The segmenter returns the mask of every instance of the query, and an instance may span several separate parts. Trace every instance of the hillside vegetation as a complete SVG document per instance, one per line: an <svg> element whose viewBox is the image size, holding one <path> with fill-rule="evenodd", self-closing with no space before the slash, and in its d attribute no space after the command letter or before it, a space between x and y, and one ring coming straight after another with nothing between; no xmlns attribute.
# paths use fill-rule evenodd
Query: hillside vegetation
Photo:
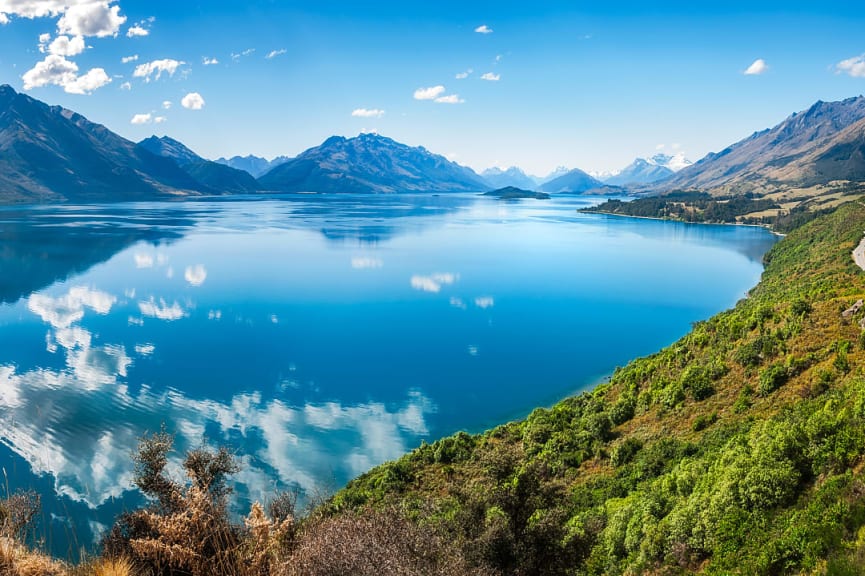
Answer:
<svg viewBox="0 0 865 576"><path fill-rule="evenodd" d="M292 497L277 494L267 506L255 504L246 519L231 519L227 511L228 478L239 466L227 451L195 450L185 458L186 483L165 475L172 437L163 433L143 439L137 455L136 483L153 502L147 509L125 513L105 538L101 556L76 567L52 560L22 546L36 505L24 494L0 502L0 574L91 574L374 575L745 574L865 574L865 339L861 325L865 311L853 305L865 295L865 275L850 256L865 231L865 205L853 201L798 228L768 253L762 282L734 308L695 325L691 333L664 350L616 370L608 384L479 435L461 433L420 447L402 458L373 469L303 515L297 515Z"/></svg>
<svg viewBox="0 0 865 576"><path fill-rule="evenodd" d="M463 554L477 565L493 568L505 574L729 574L860 574L865 572L865 486L862 455L865 450L865 343L857 316L842 319L842 312L865 294L865 273L854 264L850 253L865 231L865 206L850 203L795 230L767 254L763 280L737 307L696 325L691 333L665 350L617 370L608 384L475 437L462 433L419 448L398 461L382 465L352 482L329 503L336 515L359 509L397 506L416 522L452 536Z"/></svg>

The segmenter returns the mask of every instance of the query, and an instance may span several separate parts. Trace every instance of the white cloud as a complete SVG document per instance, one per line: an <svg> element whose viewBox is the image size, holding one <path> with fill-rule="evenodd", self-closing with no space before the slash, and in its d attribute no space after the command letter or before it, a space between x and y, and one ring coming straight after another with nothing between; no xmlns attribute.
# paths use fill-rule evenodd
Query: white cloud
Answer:
<svg viewBox="0 0 865 576"><path fill-rule="evenodd" d="M416 290L427 292L436 293L440 292L442 286L454 284L458 280L459 276L452 273L436 273L429 276L415 275L410 278L410 286Z"/></svg>
<svg viewBox="0 0 865 576"><path fill-rule="evenodd" d="M143 27L138 24L135 24L128 29L126 35L128 38L149 36L149 30Z"/></svg>
<svg viewBox="0 0 865 576"><path fill-rule="evenodd" d="M457 297L450 297L450 305L453 307L464 310L467 309L467 305L465 303L461 298Z"/></svg>
<svg viewBox="0 0 865 576"><path fill-rule="evenodd" d="M125 16L119 16L119 5L111 6L108 1L91 1L69 5L58 22L58 31L62 34L69 34L75 36L94 36L99 37L116 36L120 28L127 20Z"/></svg>
<svg viewBox="0 0 865 576"><path fill-rule="evenodd" d="M359 108L352 111L351 115L352 117L369 118L381 118L385 113L385 111L380 109L373 109Z"/></svg>
<svg viewBox="0 0 865 576"><path fill-rule="evenodd" d="M5 13L0 12L0 25L5 25L9 23L9 19Z"/></svg>
<svg viewBox="0 0 865 576"><path fill-rule="evenodd" d="M280 49L276 50L273 50L266 55L265 58L268 59L272 59L278 56L283 55L287 53L287 49Z"/></svg>
<svg viewBox="0 0 865 576"><path fill-rule="evenodd" d="M203 57L202 60L202 64L205 66L215 65L219 63L219 61L217 58Z"/></svg>
<svg viewBox="0 0 865 576"><path fill-rule="evenodd" d="M22 75L25 90L51 85L63 86L64 91L71 94L89 94L93 91L111 82L105 70L101 68L92 69L82 76L77 75L78 65L57 54L50 54L43 60L37 63L33 68Z"/></svg>
<svg viewBox="0 0 865 576"><path fill-rule="evenodd" d="M769 67L766 62L762 59L756 59L742 74L749 75L760 75L768 71Z"/></svg>
<svg viewBox="0 0 865 576"><path fill-rule="evenodd" d="M377 258L363 257L356 257L351 259L351 265L353 269L378 269L383 267L383 261Z"/></svg>
<svg viewBox="0 0 865 576"><path fill-rule="evenodd" d="M205 281L207 277L207 273L206 269L203 265L189 266L185 270L184 278L191 286L201 286Z"/></svg>
<svg viewBox="0 0 865 576"><path fill-rule="evenodd" d="M257 50L254 48L249 48L239 53L232 53L231 56L232 60L237 61L242 57L247 57L254 53Z"/></svg>
<svg viewBox="0 0 865 576"><path fill-rule="evenodd" d="M499 81L501 77L499 74L491 73L493 72L489 72L482 75L481 79L488 81Z"/></svg>
<svg viewBox="0 0 865 576"><path fill-rule="evenodd" d="M182 98L181 104L184 108L192 110L201 110L205 105L205 100L199 93L195 92L191 92Z"/></svg>
<svg viewBox="0 0 865 576"><path fill-rule="evenodd" d="M163 73L173 76L179 66L185 64L185 62L172 59L160 59L136 66L133 75L135 77L144 78L146 82L150 82L153 74L158 81Z"/></svg>
<svg viewBox="0 0 865 576"><path fill-rule="evenodd" d="M466 102L455 94L451 94L453 95L442 96L435 99L435 103L454 104L458 104Z"/></svg>
<svg viewBox="0 0 865 576"><path fill-rule="evenodd" d="M78 55L84 51L86 47L84 38L80 36L70 37L62 35L57 37L49 45L50 34L42 34L39 39L40 42L39 47L40 52L52 54L66 57Z"/></svg>
<svg viewBox="0 0 865 576"><path fill-rule="evenodd" d="M493 29L488 26L485 24L480 26L479 26L473 30L477 33L484 34L489 34L493 33Z"/></svg>
<svg viewBox="0 0 865 576"><path fill-rule="evenodd" d="M167 121L167 118L163 116L156 116L158 117L154 117L154 123L159 124L161 124Z"/></svg>
<svg viewBox="0 0 865 576"><path fill-rule="evenodd" d="M97 89L111 82L112 81L103 68L95 68L90 70L85 74L76 78L73 82L64 86L64 90L68 93L85 95L90 94Z"/></svg>
<svg viewBox="0 0 865 576"><path fill-rule="evenodd" d="M414 93L414 99L419 100L433 100L437 98L442 95L446 91L445 87L441 85L429 87L423 88L418 88Z"/></svg>
<svg viewBox="0 0 865 576"><path fill-rule="evenodd" d="M126 81L121 84L120 87L121 90L129 91L133 88L130 82Z"/></svg>
<svg viewBox="0 0 865 576"><path fill-rule="evenodd" d="M151 113L147 113L145 114L135 114L132 118L130 122L135 125L149 124L153 122L153 118Z"/></svg>
<svg viewBox="0 0 865 576"><path fill-rule="evenodd" d="M167 100L162 102L162 108L166 110L171 109L172 105L172 102Z"/></svg>
<svg viewBox="0 0 865 576"><path fill-rule="evenodd" d="M121 58L121 62L125 64L128 63L137 61L140 57L136 54L134 55L123 57Z"/></svg>
<svg viewBox="0 0 865 576"><path fill-rule="evenodd" d="M839 62L835 67L836 73L846 73L852 77L865 78L865 54L859 56L850 58Z"/></svg>
<svg viewBox="0 0 865 576"><path fill-rule="evenodd" d="M465 71L460 73L457 73L455 76L456 79L465 79L469 77L473 72L473 69L470 68Z"/></svg>

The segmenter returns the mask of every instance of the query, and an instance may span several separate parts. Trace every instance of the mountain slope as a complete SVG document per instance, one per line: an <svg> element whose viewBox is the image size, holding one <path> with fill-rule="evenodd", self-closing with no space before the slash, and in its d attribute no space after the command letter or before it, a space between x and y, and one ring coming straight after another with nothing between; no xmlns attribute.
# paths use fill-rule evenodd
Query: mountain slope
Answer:
<svg viewBox="0 0 865 576"><path fill-rule="evenodd" d="M563 175L553 179L539 186L539 190L549 193L578 193L602 186L604 184L580 169L573 169Z"/></svg>
<svg viewBox="0 0 865 576"><path fill-rule="evenodd" d="M852 201L790 233L767 254L762 282L732 309L695 325L692 332L666 349L616 370L609 383L478 436L461 433L421 447L399 460L380 466L352 482L329 503L332 514L343 515L370 508L397 509L434 533L446 534L475 564L506 574L799 574L865 574L865 334L865 310L852 305L865 297L865 272L854 264L851 253L865 231L865 205Z"/></svg>
<svg viewBox="0 0 865 576"><path fill-rule="evenodd" d="M15 91L10 86L0 86L0 202L108 201L143 199L209 191L180 168L173 161L154 155L131 142L71 111L56 106L52 107Z"/></svg>
<svg viewBox="0 0 865 576"><path fill-rule="evenodd" d="M277 166L291 159L286 156L279 156L269 161L263 158L252 155L248 155L244 157L235 156L228 159L224 158L217 159L216 162L237 169L245 171L254 177L258 178Z"/></svg>
<svg viewBox="0 0 865 576"><path fill-rule="evenodd" d="M171 159L175 162L188 174L202 185L220 193L251 193L261 189L258 181L248 173L225 165L204 159L180 142L166 136L160 137L152 136L140 142L138 146L147 150L155 155Z"/></svg>
<svg viewBox="0 0 865 576"><path fill-rule="evenodd" d="M490 187L473 171L432 153L421 147L410 147L375 134L362 134L356 138L331 137L323 143L276 167L259 179L266 189L287 192L367 193L484 191Z"/></svg>
<svg viewBox="0 0 865 576"><path fill-rule="evenodd" d="M637 158L630 164L615 175L608 178L602 179L605 184L612 185L645 184L656 182L670 177L674 175L674 171L667 167L650 161L643 158Z"/></svg>
<svg viewBox="0 0 865 576"><path fill-rule="evenodd" d="M520 168L514 166L503 170L497 167L487 169L480 174L485 182L495 189L511 187L530 190L536 188L538 184L536 180L525 174Z"/></svg>
<svg viewBox="0 0 865 576"><path fill-rule="evenodd" d="M693 165L684 169L658 187L659 190L696 189L722 194L731 193L749 193L764 194L829 185L833 181L862 181L865 173L865 97L860 96L837 102L818 102L803 112L795 113L773 128L756 133L718 153L711 153Z"/></svg>

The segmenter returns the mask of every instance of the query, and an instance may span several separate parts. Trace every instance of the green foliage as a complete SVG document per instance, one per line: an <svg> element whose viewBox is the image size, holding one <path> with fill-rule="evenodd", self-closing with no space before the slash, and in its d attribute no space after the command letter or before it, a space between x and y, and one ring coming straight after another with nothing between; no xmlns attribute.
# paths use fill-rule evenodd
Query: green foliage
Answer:
<svg viewBox="0 0 865 576"><path fill-rule="evenodd" d="M782 386L787 382L789 376L788 369L782 364L776 363L769 366L760 373L758 391L761 396L767 396Z"/></svg>
<svg viewBox="0 0 865 576"><path fill-rule="evenodd" d="M853 202L794 231L767 254L763 280L735 308L695 325L691 333L666 349L616 370L608 384L533 413L523 422L506 425L475 437L453 437L450 443L425 445L399 462L406 472L397 485L382 481L395 464L386 464L354 481L334 499L335 507L391 505L412 506L420 522L438 526L453 536L474 564L506 574L714 574L861 573L865 565L865 390L865 342L857 323L843 322L839 314L847 303L865 295L865 277L849 257L865 226L865 206ZM707 200L683 195L676 202Z"/></svg>

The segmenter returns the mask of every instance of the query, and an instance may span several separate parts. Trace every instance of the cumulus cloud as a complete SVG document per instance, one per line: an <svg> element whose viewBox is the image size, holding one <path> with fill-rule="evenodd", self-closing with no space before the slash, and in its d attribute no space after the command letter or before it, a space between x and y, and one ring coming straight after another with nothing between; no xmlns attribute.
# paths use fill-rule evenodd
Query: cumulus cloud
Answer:
<svg viewBox="0 0 865 576"><path fill-rule="evenodd" d="M265 58L268 59L272 59L278 56L283 55L287 53L287 50L283 48L284 49L273 50L266 55Z"/></svg>
<svg viewBox="0 0 865 576"><path fill-rule="evenodd" d="M149 36L150 31L138 24L135 24L128 29L126 35L128 38Z"/></svg>
<svg viewBox="0 0 865 576"><path fill-rule="evenodd" d="M465 79L469 77L473 72L474 71L470 68L466 70L466 71L458 73L455 76L456 79Z"/></svg>
<svg viewBox="0 0 865 576"><path fill-rule="evenodd" d="M480 26L479 26L473 30L477 33L484 34L489 34L493 33L493 29L488 26L485 24Z"/></svg>
<svg viewBox="0 0 865 576"><path fill-rule="evenodd" d="M493 72L489 72L482 75L481 79L488 81L499 81L501 77L499 74L491 73Z"/></svg>
<svg viewBox="0 0 865 576"><path fill-rule="evenodd" d="M154 123L159 124L161 124L167 121L167 117L161 116L158 116L154 117Z"/></svg>
<svg viewBox="0 0 865 576"><path fill-rule="evenodd" d="M121 90L129 91L133 88L130 82L126 81L121 84L120 87Z"/></svg>
<svg viewBox="0 0 865 576"><path fill-rule="evenodd" d="M99 37L116 36L120 27L127 21L126 17L119 14L120 6L111 4L107 1L96 1L94 2L86 2L69 5L58 22L58 31L62 34L69 34L73 36L94 36ZM54 3L50 0L45 3Z"/></svg>
<svg viewBox="0 0 865 576"><path fill-rule="evenodd" d="M205 100L199 93L195 92L191 92L182 98L181 104L184 108L192 110L201 110L205 105Z"/></svg>
<svg viewBox="0 0 865 576"><path fill-rule="evenodd" d="M442 96L435 99L435 103L454 104L458 104L466 102L456 94L451 94L453 95Z"/></svg>
<svg viewBox="0 0 865 576"><path fill-rule="evenodd" d="M186 62L171 59L160 59L136 66L132 76L145 79L149 83L154 75L158 81L164 72L172 77L179 67Z"/></svg>
<svg viewBox="0 0 865 576"><path fill-rule="evenodd" d="M125 64L137 61L140 57L136 54L134 55L127 56L121 58L121 62Z"/></svg>
<svg viewBox="0 0 865 576"><path fill-rule="evenodd" d="M4 25L9 23L9 19L5 13L0 12L0 25Z"/></svg>
<svg viewBox="0 0 865 576"><path fill-rule="evenodd" d="M63 35L59 36L49 43L50 38L50 34L44 34L39 37L40 42L39 47L40 52L52 54L67 57L78 55L85 50L86 46L83 36L76 36L71 38Z"/></svg>
<svg viewBox="0 0 865 576"><path fill-rule="evenodd" d="M78 76L78 66L61 55L49 54L45 59L37 63L33 68L22 75L25 90L51 85L63 86L64 91L71 94L89 94L112 81L103 68L93 68L82 76Z"/></svg>
<svg viewBox="0 0 865 576"><path fill-rule="evenodd" d="M135 114L132 118L130 122L134 125L139 125L148 124L152 123L153 119L151 112L144 114Z"/></svg>
<svg viewBox="0 0 865 576"><path fill-rule="evenodd" d="M162 102L162 108L166 110L171 109L172 105L172 102L167 100Z"/></svg>
<svg viewBox="0 0 865 576"><path fill-rule="evenodd" d="M756 59L742 74L749 75L760 75L768 71L769 67L766 62L762 59Z"/></svg>
<svg viewBox="0 0 865 576"><path fill-rule="evenodd" d="M836 73L844 73L849 75L852 77L865 78L865 54L859 56L850 58L839 62L835 67Z"/></svg>
<svg viewBox="0 0 865 576"><path fill-rule="evenodd" d="M414 99L419 100L434 100L442 95L446 90L443 85L437 85L435 86L418 88L414 93Z"/></svg>
<svg viewBox="0 0 865 576"><path fill-rule="evenodd" d="M203 57L202 60L202 65L207 66L219 64L219 60L217 58Z"/></svg>
<svg viewBox="0 0 865 576"><path fill-rule="evenodd" d="M355 117L366 118L381 118L385 113L385 111L380 109L374 109L358 108L352 111L351 116Z"/></svg>

